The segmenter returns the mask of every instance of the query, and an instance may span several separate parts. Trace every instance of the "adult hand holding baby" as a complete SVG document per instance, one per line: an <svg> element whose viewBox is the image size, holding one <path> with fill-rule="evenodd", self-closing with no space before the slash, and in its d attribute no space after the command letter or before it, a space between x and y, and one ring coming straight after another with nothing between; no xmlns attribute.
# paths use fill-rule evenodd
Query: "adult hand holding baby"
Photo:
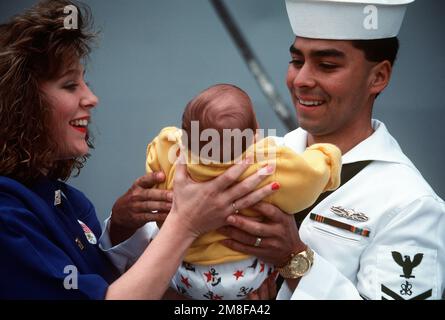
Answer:
<svg viewBox="0 0 445 320"><path fill-rule="evenodd" d="M151 221L162 222L166 219L167 215L171 208L171 204L173 197L173 192L166 190L152 189L153 186L164 181L166 176L161 172L153 172L141 177L136 180L127 192L116 201L113 207L110 222L110 238L113 245L119 244L133 235L136 230Z"/></svg>

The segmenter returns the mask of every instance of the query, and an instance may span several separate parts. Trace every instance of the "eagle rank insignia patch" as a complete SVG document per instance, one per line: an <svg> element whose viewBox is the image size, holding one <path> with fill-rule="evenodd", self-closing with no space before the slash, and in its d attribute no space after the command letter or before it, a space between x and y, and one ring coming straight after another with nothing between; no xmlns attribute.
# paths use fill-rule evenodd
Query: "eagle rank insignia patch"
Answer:
<svg viewBox="0 0 445 320"><path fill-rule="evenodd" d="M376 283L378 292L377 296L384 300L416 300L435 299L439 298L437 290L437 273L436 268L437 252L431 249L407 246L380 246L377 259L377 279Z"/></svg>

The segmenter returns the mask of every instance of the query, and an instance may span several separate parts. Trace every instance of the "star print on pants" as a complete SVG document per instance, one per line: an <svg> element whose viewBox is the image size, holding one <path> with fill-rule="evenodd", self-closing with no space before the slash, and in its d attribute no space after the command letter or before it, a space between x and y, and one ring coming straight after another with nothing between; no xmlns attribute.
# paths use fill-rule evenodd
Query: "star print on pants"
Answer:
<svg viewBox="0 0 445 320"><path fill-rule="evenodd" d="M189 282L189 278L185 277L184 278L181 274L181 281L187 288L191 288L192 287Z"/></svg>
<svg viewBox="0 0 445 320"><path fill-rule="evenodd" d="M236 278L237 281L239 278L244 276L243 273L243 271L242 270L238 270L233 274Z"/></svg>
<svg viewBox="0 0 445 320"><path fill-rule="evenodd" d="M265 267L265 263L260 263L260 273L264 272Z"/></svg>
<svg viewBox="0 0 445 320"><path fill-rule="evenodd" d="M207 279L206 278L206 282L208 282L212 281L213 276L211 272L207 272L203 274L205 275Z"/></svg>

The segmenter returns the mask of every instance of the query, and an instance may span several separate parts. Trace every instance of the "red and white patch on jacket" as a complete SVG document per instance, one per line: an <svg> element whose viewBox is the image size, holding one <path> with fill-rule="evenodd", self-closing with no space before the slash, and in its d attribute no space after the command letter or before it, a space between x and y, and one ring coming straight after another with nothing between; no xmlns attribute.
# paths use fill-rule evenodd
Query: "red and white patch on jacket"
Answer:
<svg viewBox="0 0 445 320"><path fill-rule="evenodd" d="M93 244L93 245L97 244L97 239L96 237L89 227L84 223L82 221L78 220L78 221L82 228L89 243Z"/></svg>

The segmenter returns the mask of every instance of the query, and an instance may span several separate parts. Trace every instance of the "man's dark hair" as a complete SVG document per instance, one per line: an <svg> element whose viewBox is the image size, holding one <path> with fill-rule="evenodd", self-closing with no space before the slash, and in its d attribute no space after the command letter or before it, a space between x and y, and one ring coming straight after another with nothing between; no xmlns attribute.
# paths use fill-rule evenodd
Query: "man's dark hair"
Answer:
<svg viewBox="0 0 445 320"><path fill-rule="evenodd" d="M397 37L393 37L391 38L378 39L368 40L352 40L352 45L356 48L363 51L367 60L373 62L381 62L387 60L391 63L391 66L393 66L397 57L398 52L399 48L399 41ZM380 93L376 95L376 99L380 94Z"/></svg>
<svg viewBox="0 0 445 320"><path fill-rule="evenodd" d="M380 39L370 40L353 40L352 45L356 48L363 51L367 60L374 62L381 62L387 60L393 65L396 59L399 48L399 41L397 37Z"/></svg>

